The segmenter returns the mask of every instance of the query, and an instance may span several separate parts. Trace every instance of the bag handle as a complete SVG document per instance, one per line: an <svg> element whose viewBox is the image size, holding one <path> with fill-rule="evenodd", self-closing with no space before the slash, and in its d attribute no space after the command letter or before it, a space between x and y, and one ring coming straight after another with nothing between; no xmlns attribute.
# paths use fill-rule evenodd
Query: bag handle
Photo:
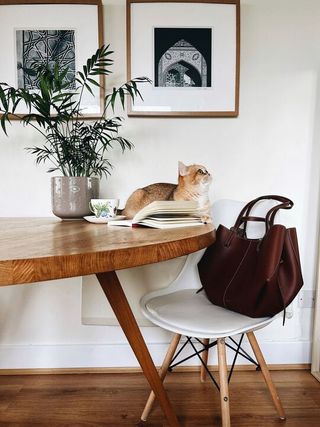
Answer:
<svg viewBox="0 0 320 427"><path fill-rule="evenodd" d="M294 203L290 200L288 198L288 203L282 203L278 205L277 205L270 209L266 216L266 221L270 228L274 223L275 217L279 209L290 209L293 207Z"/></svg>
<svg viewBox="0 0 320 427"><path fill-rule="evenodd" d="M239 214L235 224L233 228L238 231L240 227L243 223L243 233L246 233L247 221L256 221L265 222L266 232L274 223L275 216L279 209L291 209L294 204L291 200L283 196L273 195L268 195L264 196L261 196L247 203L243 208ZM250 213L255 204L263 200L275 200L281 203L271 208L267 213L265 217L260 217L250 216Z"/></svg>
<svg viewBox="0 0 320 427"><path fill-rule="evenodd" d="M293 202L289 199L285 197L276 195L265 195L254 199L246 204L240 212L237 220L235 224L235 228L239 219L244 216L249 216L250 212L255 204L263 200L274 200L278 201L282 204L290 206L286 208L289 209L293 206Z"/></svg>

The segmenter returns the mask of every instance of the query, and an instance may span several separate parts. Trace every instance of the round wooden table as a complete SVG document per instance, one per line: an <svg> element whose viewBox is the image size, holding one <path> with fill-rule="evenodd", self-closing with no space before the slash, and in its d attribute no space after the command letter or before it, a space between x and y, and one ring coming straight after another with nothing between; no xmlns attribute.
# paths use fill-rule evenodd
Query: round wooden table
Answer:
<svg viewBox="0 0 320 427"><path fill-rule="evenodd" d="M147 228L108 227L107 225L96 225L81 221L63 221L45 218L0 218L0 286L30 283L92 274L96 274L100 284L136 356L143 371L165 414L170 426L179 426L177 419L165 392L163 386L117 276L115 270L123 269L158 262L188 254L209 246L215 239L215 233L212 225L208 225L162 230Z"/></svg>

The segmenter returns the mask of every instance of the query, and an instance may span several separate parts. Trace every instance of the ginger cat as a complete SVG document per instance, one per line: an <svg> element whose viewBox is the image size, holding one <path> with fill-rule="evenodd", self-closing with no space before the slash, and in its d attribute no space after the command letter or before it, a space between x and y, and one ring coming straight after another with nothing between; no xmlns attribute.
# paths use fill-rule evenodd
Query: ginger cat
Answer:
<svg viewBox="0 0 320 427"><path fill-rule="evenodd" d="M210 208L210 204L208 192L212 177L205 167L201 165L194 164L187 166L180 162L179 163L179 171L178 184L164 183L157 183L149 185L143 188L138 189L131 194L127 201L124 209L121 213L128 218L131 218L140 210L147 205L154 201L171 200L195 200L199 202L200 206L203 210L203 215L202 220L206 222L211 222Z"/></svg>

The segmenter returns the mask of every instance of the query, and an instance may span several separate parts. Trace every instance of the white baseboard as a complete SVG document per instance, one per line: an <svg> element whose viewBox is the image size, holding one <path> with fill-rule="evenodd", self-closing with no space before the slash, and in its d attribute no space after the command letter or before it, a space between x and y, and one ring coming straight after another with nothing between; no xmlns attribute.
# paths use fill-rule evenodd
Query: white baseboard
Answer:
<svg viewBox="0 0 320 427"><path fill-rule="evenodd" d="M109 344L103 345L82 344L78 345L0 345L0 369L4 369L71 368L89 367L93 368L108 367L135 367L139 366L137 361L131 349L128 344ZM297 342L261 342L260 344L266 360L270 364L303 364L310 363L311 357L311 345L310 341L301 341ZM151 354L156 365L160 366L168 346L167 342L162 344L149 344L148 346ZM216 365L216 352L214 348L210 353L209 364ZM198 365L198 360L194 358L185 362L189 366ZM239 357L238 363L243 364L250 363L241 357ZM244 343L244 349L252 354L248 347L248 343ZM188 354L184 351L183 356Z"/></svg>

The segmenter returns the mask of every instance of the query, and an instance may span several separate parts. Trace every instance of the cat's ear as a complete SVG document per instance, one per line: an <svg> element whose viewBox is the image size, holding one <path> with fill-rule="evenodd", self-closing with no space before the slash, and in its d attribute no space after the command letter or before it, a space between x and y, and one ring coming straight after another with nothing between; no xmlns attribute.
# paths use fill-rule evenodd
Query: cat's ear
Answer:
<svg viewBox="0 0 320 427"><path fill-rule="evenodd" d="M178 164L179 175L182 176L186 176L188 173L188 168L183 162L179 161Z"/></svg>

